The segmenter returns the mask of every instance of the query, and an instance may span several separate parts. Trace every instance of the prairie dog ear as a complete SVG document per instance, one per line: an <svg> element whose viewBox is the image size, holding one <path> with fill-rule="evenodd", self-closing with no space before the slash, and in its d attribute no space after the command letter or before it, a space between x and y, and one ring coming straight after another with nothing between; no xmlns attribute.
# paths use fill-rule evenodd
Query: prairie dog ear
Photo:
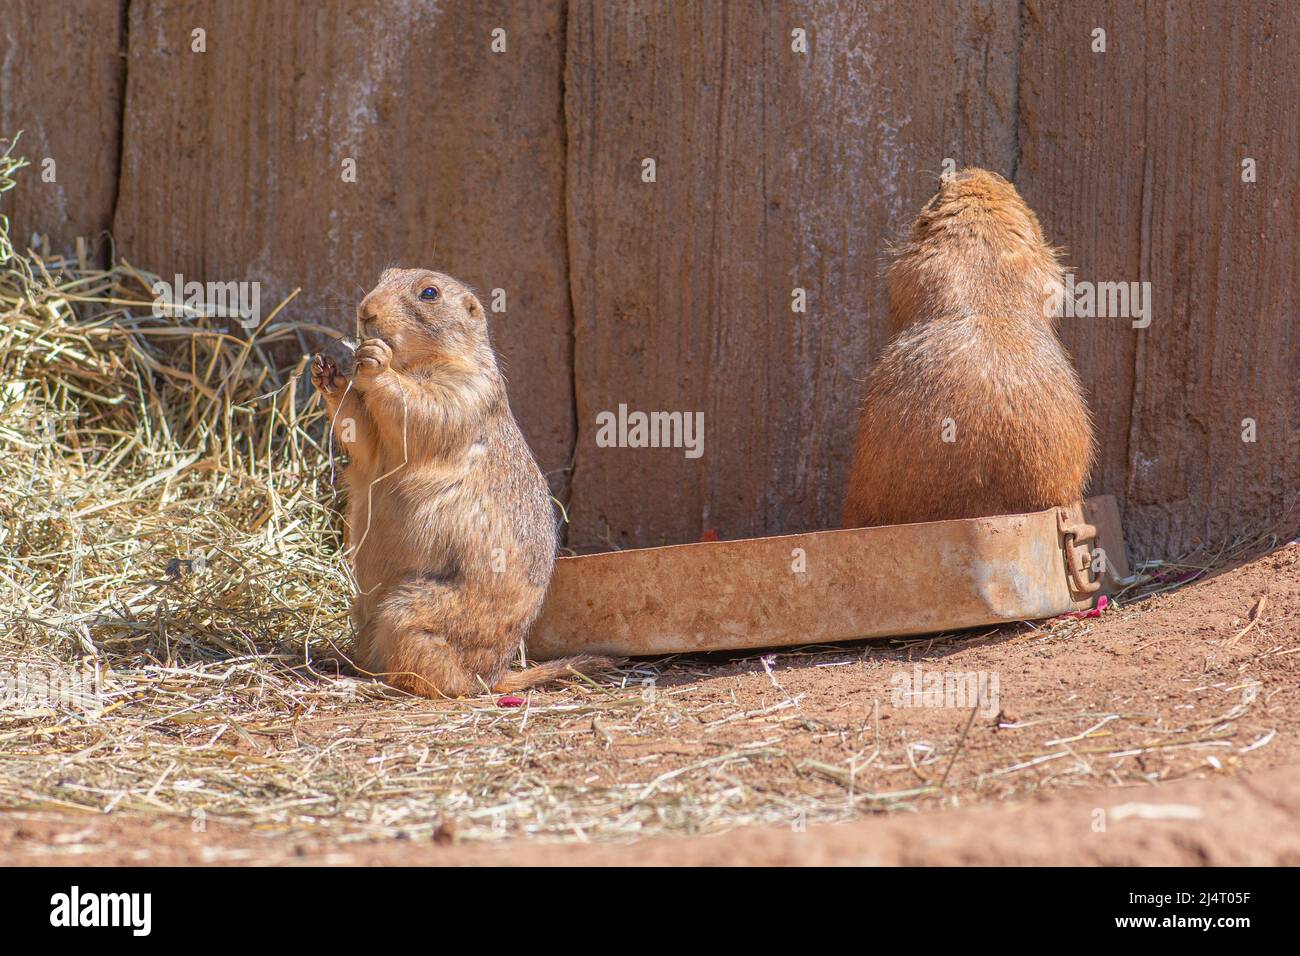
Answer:
<svg viewBox="0 0 1300 956"><path fill-rule="evenodd" d="M475 295L471 292L467 292L462 295L461 303L466 312L473 318L480 321L485 319L485 313L481 304Z"/></svg>

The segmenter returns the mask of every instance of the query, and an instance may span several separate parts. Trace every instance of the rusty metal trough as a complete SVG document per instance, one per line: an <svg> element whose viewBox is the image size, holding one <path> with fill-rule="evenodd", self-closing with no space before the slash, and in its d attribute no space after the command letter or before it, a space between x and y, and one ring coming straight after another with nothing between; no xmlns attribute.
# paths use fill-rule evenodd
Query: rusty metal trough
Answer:
<svg viewBox="0 0 1300 956"><path fill-rule="evenodd" d="M811 644L939 632L1023 620L1041 619L1091 607L1097 594L1107 592L1129 575L1116 503L1112 496L1100 496L1065 507L1031 513L660 547L559 559L547 602L528 642L530 656L543 659L583 652L636 656Z"/></svg>

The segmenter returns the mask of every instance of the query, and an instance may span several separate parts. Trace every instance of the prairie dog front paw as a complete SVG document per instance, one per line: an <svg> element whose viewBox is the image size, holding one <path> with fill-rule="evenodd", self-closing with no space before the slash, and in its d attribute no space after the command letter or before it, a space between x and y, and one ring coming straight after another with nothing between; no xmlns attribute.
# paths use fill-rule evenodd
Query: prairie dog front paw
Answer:
<svg viewBox="0 0 1300 956"><path fill-rule="evenodd" d="M383 339L371 338L363 341L356 352L356 385L362 389L390 370L392 356L392 349Z"/></svg>
<svg viewBox="0 0 1300 956"><path fill-rule="evenodd" d="M346 384L346 380L340 373L336 362L331 358L322 354L316 354L313 359L311 365L311 380L315 388L325 394L332 395L344 388Z"/></svg>

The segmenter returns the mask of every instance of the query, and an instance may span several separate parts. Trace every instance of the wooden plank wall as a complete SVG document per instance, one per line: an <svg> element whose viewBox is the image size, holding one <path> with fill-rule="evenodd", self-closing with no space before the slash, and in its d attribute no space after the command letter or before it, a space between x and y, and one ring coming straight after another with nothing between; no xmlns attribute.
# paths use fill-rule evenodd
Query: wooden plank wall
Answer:
<svg viewBox="0 0 1300 956"><path fill-rule="evenodd" d="M422 0L381 3L131 0L126 122L115 230L133 259L208 278L260 280L264 301L303 288L292 314L351 329L357 304L387 265L430 266L455 275L482 291L505 289L505 312L494 316L493 328L513 390L514 405L535 450L548 470L564 469L573 444L571 341L564 232L563 17L558 4L444 3ZM490 51L491 30L506 29L506 52ZM191 33L206 30L206 53L191 52ZM344 182L344 160L356 160L356 182Z"/></svg>
<svg viewBox="0 0 1300 956"><path fill-rule="evenodd" d="M570 228L578 424L572 541L640 545L698 539L709 528L732 537L823 527L835 521L855 428L855 404L872 356L884 343L881 253L931 191L945 155L1009 171L1013 160L1015 19L991 17L985 4L961 4L955 15L916 25L911 8L895 3L779 3L753 14L737 3L571 3L567 67ZM689 460L680 449L597 448L596 415L629 408L704 413L704 454ZM792 30L807 31L809 53L792 51ZM792 313L794 288L806 289L808 311ZM655 159L656 182L642 182L642 161Z"/></svg>
<svg viewBox="0 0 1300 956"><path fill-rule="evenodd" d="M1121 319L1066 319L1061 328L1089 391L1103 447L1092 490L1120 495L1135 557L1160 557L1245 534L1300 528L1300 342L1295 301L1300 151L1300 8L1284 0L1253 3L1005 0L774 0L761 4L652 0L221 2L214 0L11 0L0 24L0 137L24 127L24 154L59 158L58 190L29 170L5 204L21 240L36 228L59 244L112 227L123 253L143 267L205 279L260 279L265 303L302 286L289 314L346 327L360 294L387 264L429 264L506 295L507 311L492 319L518 417L572 517L568 542L576 547L641 545L829 527L837 520L861 381L884 340L883 255L933 189L946 160L989 167L1014 178L1080 281L1150 281L1154 313L1149 329ZM597 447L597 415L629 409L704 413L704 452ZM1241 160L1254 158L1258 182L1241 182ZM807 312L791 312L793 289L805 289ZM1241 441L1244 418L1256 420L1258 441ZM193 29L205 30L206 53L191 51ZM1106 53L1092 51L1094 29L1106 29ZM807 53L791 49L794 29L806 31ZM495 28L505 29L506 52L490 49ZM357 182L342 181L346 158L356 160ZM642 181L644 159L655 160L655 182Z"/></svg>
<svg viewBox="0 0 1300 956"><path fill-rule="evenodd" d="M1151 282L1152 325L1140 331L1121 319L1065 319L1062 333L1090 390L1104 456L1092 487L1121 496L1130 548L1139 557L1161 556L1199 545L1216 547L1238 536L1275 529L1292 537L1300 524L1300 306L1293 291L1300 276L1300 75L1300 7L1287 1L1232 5L1201 0L1140 5L1111 0L1085 3L1036 3L1023 25L1019 184L1082 280ZM1106 29L1107 51L1091 52L1092 30ZM1257 182L1242 182L1244 158L1255 159ZM1244 419L1256 422L1256 442L1242 441Z"/></svg>
<svg viewBox="0 0 1300 956"><path fill-rule="evenodd" d="M0 198L0 210L11 217L11 238L20 249L30 245L34 231L48 237L54 249L68 248L80 235L93 242L111 227L118 182L121 113L124 78L124 0L98 0L92 3L43 3L38 0L8 0L0 12L0 138L10 140L21 132L15 152L32 164L18 174L18 186ZM53 182L43 178L45 160L52 160Z"/></svg>

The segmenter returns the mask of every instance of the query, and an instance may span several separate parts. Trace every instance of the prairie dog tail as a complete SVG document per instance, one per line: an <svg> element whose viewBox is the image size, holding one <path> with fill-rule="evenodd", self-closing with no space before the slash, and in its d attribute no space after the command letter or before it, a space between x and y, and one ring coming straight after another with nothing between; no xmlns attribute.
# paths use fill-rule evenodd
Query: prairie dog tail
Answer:
<svg viewBox="0 0 1300 956"><path fill-rule="evenodd" d="M528 667L520 671L509 672L494 685L492 690L497 693L509 693L530 689L579 672L586 676L598 675L610 671L621 662L617 659L603 656L582 654L550 661Z"/></svg>

